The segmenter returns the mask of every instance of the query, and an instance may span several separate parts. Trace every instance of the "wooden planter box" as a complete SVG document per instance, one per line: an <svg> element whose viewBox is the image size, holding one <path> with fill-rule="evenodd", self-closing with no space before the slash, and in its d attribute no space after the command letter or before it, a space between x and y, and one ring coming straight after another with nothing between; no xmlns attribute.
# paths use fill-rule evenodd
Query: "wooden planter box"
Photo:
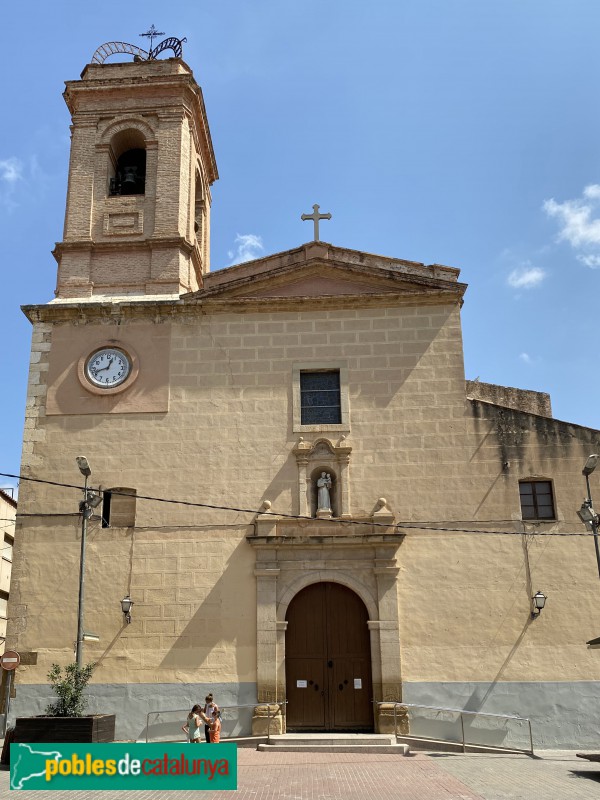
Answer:
<svg viewBox="0 0 600 800"><path fill-rule="evenodd" d="M115 714L111 715L98 715L78 717L60 717L40 716L20 718L16 719L13 742L17 743L52 742L77 743L102 742L113 742L115 731Z"/></svg>

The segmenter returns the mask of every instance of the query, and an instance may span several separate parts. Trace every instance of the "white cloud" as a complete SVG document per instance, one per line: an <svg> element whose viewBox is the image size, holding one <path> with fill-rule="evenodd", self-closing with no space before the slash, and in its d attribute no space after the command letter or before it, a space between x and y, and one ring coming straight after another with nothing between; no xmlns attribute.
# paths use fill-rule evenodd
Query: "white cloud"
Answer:
<svg viewBox="0 0 600 800"><path fill-rule="evenodd" d="M559 203L553 198L545 201L543 205L544 210L548 216L557 220L559 227L558 240L568 242L574 250L584 251L576 256L580 262L593 269L600 268L600 184L590 184L583 189L582 197Z"/></svg>
<svg viewBox="0 0 600 800"><path fill-rule="evenodd" d="M584 188L584 196L589 199L600 199L600 185L596 184L591 184Z"/></svg>
<svg viewBox="0 0 600 800"><path fill-rule="evenodd" d="M532 360L528 353L524 352L520 353L519 358L520 360L527 364L531 363Z"/></svg>
<svg viewBox="0 0 600 800"><path fill-rule="evenodd" d="M23 166L20 160L12 156L11 158L0 160L0 180L9 184L13 184L22 179L23 175L22 174Z"/></svg>
<svg viewBox="0 0 600 800"><path fill-rule="evenodd" d="M236 264L252 260L260 257L264 249L261 236L254 234L237 234L235 240L236 249L228 251L228 257L230 260L230 266Z"/></svg>
<svg viewBox="0 0 600 800"><path fill-rule="evenodd" d="M600 255L592 254L586 255L578 255L577 258L580 262L589 267L593 269L600 268Z"/></svg>
<svg viewBox="0 0 600 800"><path fill-rule="evenodd" d="M534 267L527 263L527 264L513 270L508 277L508 283L511 287L519 289L530 289L536 287L543 281L546 276L545 271L538 267Z"/></svg>

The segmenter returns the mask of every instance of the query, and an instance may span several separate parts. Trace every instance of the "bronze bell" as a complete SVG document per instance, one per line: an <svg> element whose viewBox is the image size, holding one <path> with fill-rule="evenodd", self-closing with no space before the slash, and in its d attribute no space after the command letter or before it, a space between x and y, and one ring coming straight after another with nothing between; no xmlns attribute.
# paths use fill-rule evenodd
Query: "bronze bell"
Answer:
<svg viewBox="0 0 600 800"><path fill-rule="evenodd" d="M131 194L136 193L137 187L137 166L127 166L123 168L123 177L121 183L121 194Z"/></svg>

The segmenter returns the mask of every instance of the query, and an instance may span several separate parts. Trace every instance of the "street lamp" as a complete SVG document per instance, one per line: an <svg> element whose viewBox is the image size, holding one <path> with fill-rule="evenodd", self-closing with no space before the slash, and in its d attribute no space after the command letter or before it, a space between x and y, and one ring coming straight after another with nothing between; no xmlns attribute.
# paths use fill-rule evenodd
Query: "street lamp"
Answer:
<svg viewBox="0 0 600 800"><path fill-rule="evenodd" d="M582 504L581 509L577 512L579 517L593 534L599 576L600 578L600 550L598 538L598 527L600 519L593 508L591 494L589 476L596 468L600 459L600 454L591 454L586 461L582 473L586 479L587 497Z"/></svg>
<svg viewBox="0 0 600 800"><path fill-rule="evenodd" d="M84 456L79 456L75 458L78 465L80 471L86 478L91 476L91 469L87 460Z"/></svg>
<svg viewBox="0 0 600 800"><path fill-rule="evenodd" d="M83 626L84 612L84 593L85 559L87 528L87 521L92 515L92 511L101 501L101 495L88 491L88 479L91 475L91 470L88 460L83 456L77 456L76 461L79 469L85 480L85 485L83 489L83 499L79 504L79 510L82 515L81 548L80 555L79 589L78 606L78 618L76 648L76 663L80 669L83 665L83 643L86 639Z"/></svg>
<svg viewBox="0 0 600 800"><path fill-rule="evenodd" d="M584 467L582 471L583 475L587 477L594 471L597 465L600 458L600 454L591 454L588 458Z"/></svg>

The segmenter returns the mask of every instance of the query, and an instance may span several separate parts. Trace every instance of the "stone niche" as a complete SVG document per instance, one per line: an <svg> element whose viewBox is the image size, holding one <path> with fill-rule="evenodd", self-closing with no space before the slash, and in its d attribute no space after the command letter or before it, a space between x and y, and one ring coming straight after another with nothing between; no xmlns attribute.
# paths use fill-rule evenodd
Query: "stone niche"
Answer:
<svg viewBox="0 0 600 800"><path fill-rule="evenodd" d="M325 438L319 438L314 443L306 442L302 436L293 450L298 468L298 511L300 516L317 517L317 479L324 472L331 476L332 485L330 490L332 518L350 519L349 477L348 472L352 448L348 445L343 435L337 445Z"/></svg>

